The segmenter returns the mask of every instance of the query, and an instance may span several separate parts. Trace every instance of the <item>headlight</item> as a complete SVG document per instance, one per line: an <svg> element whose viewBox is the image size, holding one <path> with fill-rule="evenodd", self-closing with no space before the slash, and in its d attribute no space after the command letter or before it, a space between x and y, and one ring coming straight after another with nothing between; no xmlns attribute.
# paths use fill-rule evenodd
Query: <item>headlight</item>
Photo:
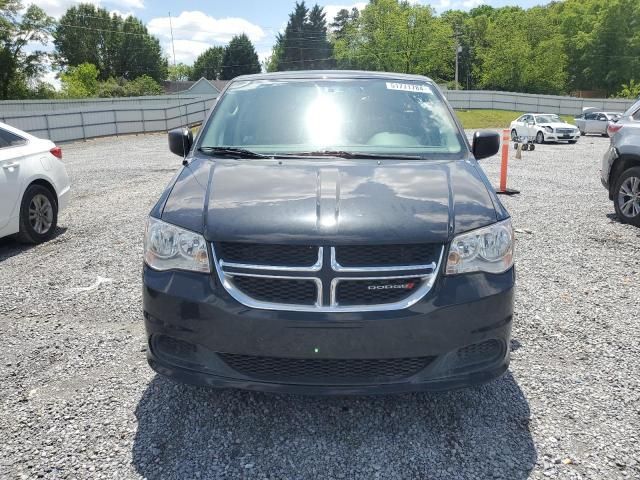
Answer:
<svg viewBox="0 0 640 480"><path fill-rule="evenodd" d="M451 275L472 272L502 273L511 268L513 264L514 238L511 220L507 220L456 236L452 241L446 265L446 274Z"/></svg>
<svg viewBox="0 0 640 480"><path fill-rule="evenodd" d="M547 132L552 133L553 133L553 128L548 126L546 126L544 127Z"/></svg>
<svg viewBox="0 0 640 480"><path fill-rule="evenodd" d="M205 239L202 235L178 227L149 216L145 234L144 247L144 259L148 266L156 270L164 270L177 269L209 273L210 267Z"/></svg>

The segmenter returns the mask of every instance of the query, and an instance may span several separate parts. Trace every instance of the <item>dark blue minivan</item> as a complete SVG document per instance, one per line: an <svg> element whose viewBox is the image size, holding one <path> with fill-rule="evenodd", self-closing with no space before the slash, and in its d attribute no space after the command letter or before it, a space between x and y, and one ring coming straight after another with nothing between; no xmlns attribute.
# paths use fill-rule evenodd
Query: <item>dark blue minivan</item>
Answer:
<svg viewBox="0 0 640 480"><path fill-rule="evenodd" d="M508 369L515 278L513 231L510 218L476 160L496 154L501 140L496 132L476 132L471 144L436 84L426 77L386 73L318 71L252 75L235 78L223 91L195 139L186 128L169 132L169 149L184 158L184 167L169 184L150 214L145 235L143 282L144 315L148 337L148 361L155 371L184 382L214 386L314 394L361 394L456 388L489 381Z"/></svg>

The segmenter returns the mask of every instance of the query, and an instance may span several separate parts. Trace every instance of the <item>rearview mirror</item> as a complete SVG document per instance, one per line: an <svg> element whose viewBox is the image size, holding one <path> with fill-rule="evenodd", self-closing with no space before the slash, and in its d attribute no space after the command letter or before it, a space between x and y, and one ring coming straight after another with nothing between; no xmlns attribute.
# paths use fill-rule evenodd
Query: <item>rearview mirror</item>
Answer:
<svg viewBox="0 0 640 480"><path fill-rule="evenodd" d="M477 161L478 160L492 156L498 153L500 146L500 134L493 131L488 131L478 131L474 133L472 144L472 152Z"/></svg>
<svg viewBox="0 0 640 480"><path fill-rule="evenodd" d="M171 130L168 133L169 148L171 152L184 158L190 150L193 142L193 135L190 129L184 127Z"/></svg>

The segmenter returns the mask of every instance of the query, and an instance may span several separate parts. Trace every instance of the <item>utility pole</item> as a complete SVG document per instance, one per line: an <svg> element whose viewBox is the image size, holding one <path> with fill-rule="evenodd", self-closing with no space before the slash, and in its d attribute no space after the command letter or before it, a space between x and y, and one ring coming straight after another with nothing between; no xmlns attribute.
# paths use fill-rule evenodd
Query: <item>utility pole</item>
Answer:
<svg viewBox="0 0 640 480"><path fill-rule="evenodd" d="M458 90L459 88L459 55L462 51L462 47L459 42L460 32L456 29L454 34L455 44L455 89Z"/></svg>
<svg viewBox="0 0 640 480"><path fill-rule="evenodd" d="M459 88L459 82L458 84L459 76L459 51L460 47L458 42L458 38L456 36L456 41L455 46L456 50L455 55L455 89L458 90Z"/></svg>

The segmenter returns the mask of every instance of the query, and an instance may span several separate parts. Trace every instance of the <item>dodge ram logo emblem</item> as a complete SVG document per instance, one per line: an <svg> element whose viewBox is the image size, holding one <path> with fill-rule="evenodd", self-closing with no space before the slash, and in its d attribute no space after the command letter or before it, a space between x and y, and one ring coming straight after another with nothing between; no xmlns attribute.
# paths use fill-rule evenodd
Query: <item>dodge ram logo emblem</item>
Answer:
<svg viewBox="0 0 640 480"><path fill-rule="evenodd" d="M399 289L410 290L414 288L416 282L409 282L402 284L397 284L375 285L369 285L367 290L380 290Z"/></svg>

